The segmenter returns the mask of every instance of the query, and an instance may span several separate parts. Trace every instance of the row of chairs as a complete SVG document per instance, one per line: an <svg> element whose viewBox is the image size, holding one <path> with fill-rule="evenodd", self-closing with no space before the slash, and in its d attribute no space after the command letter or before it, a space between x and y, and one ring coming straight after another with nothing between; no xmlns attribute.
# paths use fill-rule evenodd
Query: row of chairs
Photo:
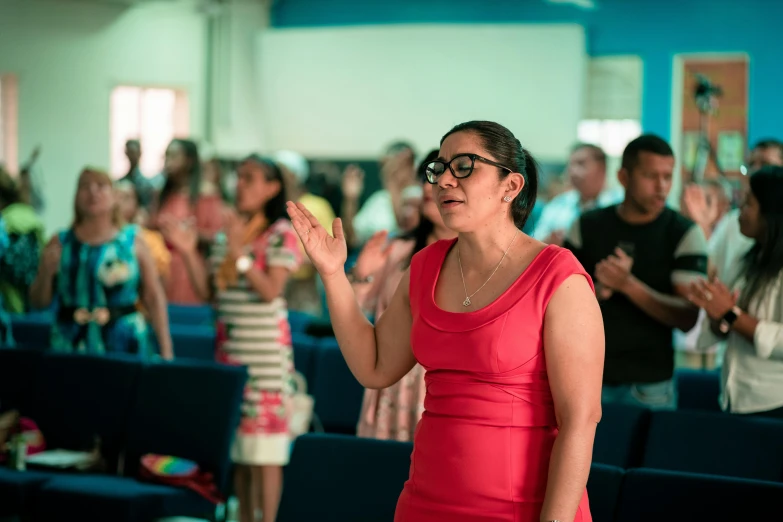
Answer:
<svg viewBox="0 0 783 522"><path fill-rule="evenodd" d="M311 434L297 438L291 461L285 472L285 486L277 522L298 522L312 520L323 522L392 522L397 499L408 476L412 446L407 443L380 441L328 434ZM629 470L597 463L592 466L587 487L593 520L597 522L691 522L695 520L730 521L776 518L783 493L783 484L700 474L640 468ZM301 502L305 494L308 502Z"/></svg>
<svg viewBox="0 0 783 522"><path fill-rule="evenodd" d="M594 462L626 469L647 468L777 482L783 482L783 423L779 420L700 411L650 411L644 408L627 405L606 404L603 408L603 417L597 428L593 458Z"/></svg>
<svg viewBox="0 0 783 522"><path fill-rule="evenodd" d="M90 450L99 437L107 472L78 474L29 469L21 472L0 467L0 517L19 516L42 522L59 520L138 521L170 516L190 516L214 519L216 506L191 490L139 481L140 458L147 454L169 455L195 461L203 471L212 474L216 486L226 496L230 491L230 447L239 419L240 406L247 377L246 369L196 361L180 361L162 364L145 364L134 358L115 356L98 357L51 354L31 350L0 349L0 407L3 411L14 409L35 421L42 433L49 449Z"/></svg>

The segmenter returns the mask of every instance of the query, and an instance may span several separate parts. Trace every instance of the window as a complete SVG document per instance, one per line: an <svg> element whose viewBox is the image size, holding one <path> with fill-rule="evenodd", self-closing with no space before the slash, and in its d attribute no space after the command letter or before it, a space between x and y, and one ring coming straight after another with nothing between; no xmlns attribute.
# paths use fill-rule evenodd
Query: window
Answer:
<svg viewBox="0 0 783 522"><path fill-rule="evenodd" d="M126 174L129 168L125 152L125 142L130 139L138 139L141 143L142 154L139 167L142 173L148 177L154 177L162 171L166 147L173 138L189 136L188 104L187 95L184 91L162 88L149 88L129 86L121 86L114 89L111 95L110 118L111 174L118 178Z"/></svg>
<svg viewBox="0 0 783 522"><path fill-rule="evenodd" d="M17 120L17 82L16 77L9 75L0 75L0 165L12 172L18 171Z"/></svg>
<svg viewBox="0 0 783 522"><path fill-rule="evenodd" d="M579 141L594 144L599 146L605 151L608 156L617 158L622 156L623 151L627 144L641 134L641 123L637 120L626 119L624 120L602 120L594 119L592 120L583 120L579 122L577 132Z"/></svg>

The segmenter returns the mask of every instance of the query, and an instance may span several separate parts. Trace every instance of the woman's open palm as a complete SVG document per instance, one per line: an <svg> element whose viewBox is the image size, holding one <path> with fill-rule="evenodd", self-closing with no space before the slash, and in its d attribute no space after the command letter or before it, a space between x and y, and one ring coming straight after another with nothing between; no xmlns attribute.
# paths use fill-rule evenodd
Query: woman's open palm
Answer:
<svg viewBox="0 0 783 522"><path fill-rule="evenodd" d="M329 277L343 270L347 259L347 246L341 221L339 218L335 219L332 226L333 230L333 237L328 234L324 227L320 225L315 217L300 203L287 202L287 211L294 227L305 249L307 255L315 268L323 278Z"/></svg>

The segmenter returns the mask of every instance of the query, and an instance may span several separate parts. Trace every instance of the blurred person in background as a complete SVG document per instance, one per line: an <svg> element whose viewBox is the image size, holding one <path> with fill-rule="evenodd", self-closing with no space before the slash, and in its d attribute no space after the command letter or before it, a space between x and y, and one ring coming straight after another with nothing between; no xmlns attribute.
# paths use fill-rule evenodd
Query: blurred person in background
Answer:
<svg viewBox="0 0 783 522"><path fill-rule="evenodd" d="M698 184L690 184L684 188L681 198L680 210L683 216L693 221L699 225L707 239L708 251L712 243L713 232L718 223L731 209L732 193L732 187L726 179L707 179ZM719 363L719 344L714 345L705 349L698 348L697 346L703 323L707 317L704 311L700 310L696 325L688 332L674 330L674 344L682 365L689 368L698 369L714 369Z"/></svg>
<svg viewBox="0 0 783 522"><path fill-rule="evenodd" d="M74 204L74 221L71 227L55 235L45 247L36 278L30 289L31 303L38 308L46 308L55 301L57 314L51 333L51 348L56 351L100 354L110 352L132 353L144 358L152 355L146 318L136 308L140 300L149 313L160 349L160 355L165 359L174 358L169 330L166 299L154 261L145 242L137 235L137 227L123 224L110 176L103 171L87 168L80 174Z"/></svg>
<svg viewBox="0 0 783 522"><path fill-rule="evenodd" d="M606 189L606 154L600 147L589 144L577 144L571 151L567 168L568 177L573 188L554 197L542 209L532 236L537 239L546 243L562 246L565 235L573 223L582 213L598 208L602 208L619 203L623 197L622 189Z"/></svg>
<svg viewBox="0 0 783 522"><path fill-rule="evenodd" d="M294 151L278 151L273 158L280 168L284 177L289 199L302 203L316 218L324 227L330 229L335 217L332 207L327 200L310 192L307 187L310 174L309 163L304 157ZM309 260L304 253L304 247L300 244L300 249L303 259L300 268L290 276L286 291L286 299L288 303L289 309L307 313L320 317L323 311L322 306L322 293L319 289L316 272Z"/></svg>
<svg viewBox="0 0 783 522"><path fill-rule="evenodd" d="M752 241L752 246L730 267L716 278L694 282L690 289L689 300L705 311L710 320L705 322L700 340L700 346L711 346L721 339L726 341L727 346L722 367L721 407L725 411L738 414L753 414L783 419L783 166L765 166L750 175L749 187L740 211L739 224L742 234Z"/></svg>
<svg viewBox="0 0 783 522"><path fill-rule="evenodd" d="M291 436L289 424L294 371L290 328L287 319L287 306L283 296L288 277L299 267L301 255L296 235L285 212L286 196L282 171L273 161L252 154L239 165L238 172L236 211L224 214L225 227L216 237L211 249L208 267L199 253L197 232L192 228L184 228L169 222L162 231L184 260L186 272L202 301L215 301L217 312L217 360L222 363L248 366L250 376L242 407L242 419L231 451L235 464L235 490L239 499L241 522L254 522L259 509L267 522L274 522L282 489L282 468L290 460Z"/></svg>
<svg viewBox="0 0 783 522"><path fill-rule="evenodd" d="M710 239L710 259L715 273L722 278L753 245L753 240L742 234L739 225L740 208L729 212L718 222ZM775 139L766 139L757 142L751 150L747 163L747 172L751 174L765 166L783 166L783 142ZM748 178L743 176L743 180Z"/></svg>
<svg viewBox="0 0 783 522"><path fill-rule="evenodd" d="M141 207L148 211L154 202L156 191L154 182L145 176L141 171L139 165L142 153L140 140L134 139L126 140L125 149L125 154L129 163L129 172L117 181L125 181L131 183L134 187L139 199Z"/></svg>
<svg viewBox="0 0 783 522"><path fill-rule="evenodd" d="M0 308L11 313L20 314L29 311L29 288L36 276L40 256L45 240L43 222L32 205L24 202L20 182L12 178L7 171L0 169L0 241L3 245L0 249Z"/></svg>
<svg viewBox="0 0 783 522"><path fill-rule="evenodd" d="M388 232L377 232L363 247L351 272L350 277L356 298L365 314L377 321L388 306L405 272L409 267L413 256L427 246L439 240L455 238L456 234L446 228L433 195L432 185L426 181L425 167L432 161L437 159L439 151L435 150L429 153L419 167L417 172L423 197L417 210L418 222L417 227L401 237L388 241ZM415 428L424 410L425 385L423 368L418 364L399 381L388 388L380 390L366 389L356 435L362 437L403 441L412 441Z"/></svg>
<svg viewBox="0 0 783 522"><path fill-rule="evenodd" d="M197 145L192 140L176 139L171 142L166 151L164 167L166 181L159 195L157 204L151 220L151 228L162 230L171 230L172 226L192 229L197 233L202 250L206 249L222 225L223 207L213 193L202 194L201 166ZM170 274L166 286L166 295L169 303L194 305L205 303L193 287L181 255L177 251L172 251Z"/></svg>
<svg viewBox="0 0 783 522"><path fill-rule="evenodd" d="M386 231L395 236L402 229L404 220L402 193L407 187L415 184L415 153L411 145L405 142L396 142L389 146L380 161L382 188L371 195L358 210L358 203L364 189L364 173L356 166L349 166L343 174L343 203L341 214L349 244L353 247L358 247L365 243L375 232Z"/></svg>
<svg viewBox="0 0 783 522"><path fill-rule="evenodd" d="M689 282L707 274L707 245L701 228L666 205L671 188L675 164L674 152L666 141L654 135L643 135L629 143L624 151L618 178L626 190L623 203L585 213L575 222L564 243L594 278L603 316L606 342L606 357L602 398L603 402L640 404L650 408L673 409L677 403L673 378L674 367L673 330L689 331L696 323L699 311L686 300Z"/></svg>
<svg viewBox="0 0 783 522"><path fill-rule="evenodd" d="M135 185L126 180L122 180L115 183L115 188L117 195L117 202L121 217L125 223L139 226L138 233L147 246L158 270L160 277L164 282L168 277L170 272L171 254L161 233L147 228L148 216L146 212L142 207L136 191Z"/></svg>

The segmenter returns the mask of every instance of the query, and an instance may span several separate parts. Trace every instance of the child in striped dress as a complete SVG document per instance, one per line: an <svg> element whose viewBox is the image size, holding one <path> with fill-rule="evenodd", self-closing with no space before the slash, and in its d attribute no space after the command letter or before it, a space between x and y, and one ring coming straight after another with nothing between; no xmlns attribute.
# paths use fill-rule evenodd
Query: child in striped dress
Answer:
<svg viewBox="0 0 783 522"><path fill-rule="evenodd" d="M236 214L226 216L225 229L217 235L205 267L198 254L196 231L179 225L169 225L162 230L167 240L181 252L195 289L205 298L211 298L217 305L217 358L219 362L248 366L250 376L242 408L242 418L232 451L232 457L237 464L235 481L242 522L253 522L257 510L262 510L265 521L275 521L282 485L282 466L288 463L291 441L289 425L294 369L286 303L282 297L289 274L301 263L298 241L285 211L286 197L281 173L277 165L254 154L240 164L238 171Z"/></svg>

